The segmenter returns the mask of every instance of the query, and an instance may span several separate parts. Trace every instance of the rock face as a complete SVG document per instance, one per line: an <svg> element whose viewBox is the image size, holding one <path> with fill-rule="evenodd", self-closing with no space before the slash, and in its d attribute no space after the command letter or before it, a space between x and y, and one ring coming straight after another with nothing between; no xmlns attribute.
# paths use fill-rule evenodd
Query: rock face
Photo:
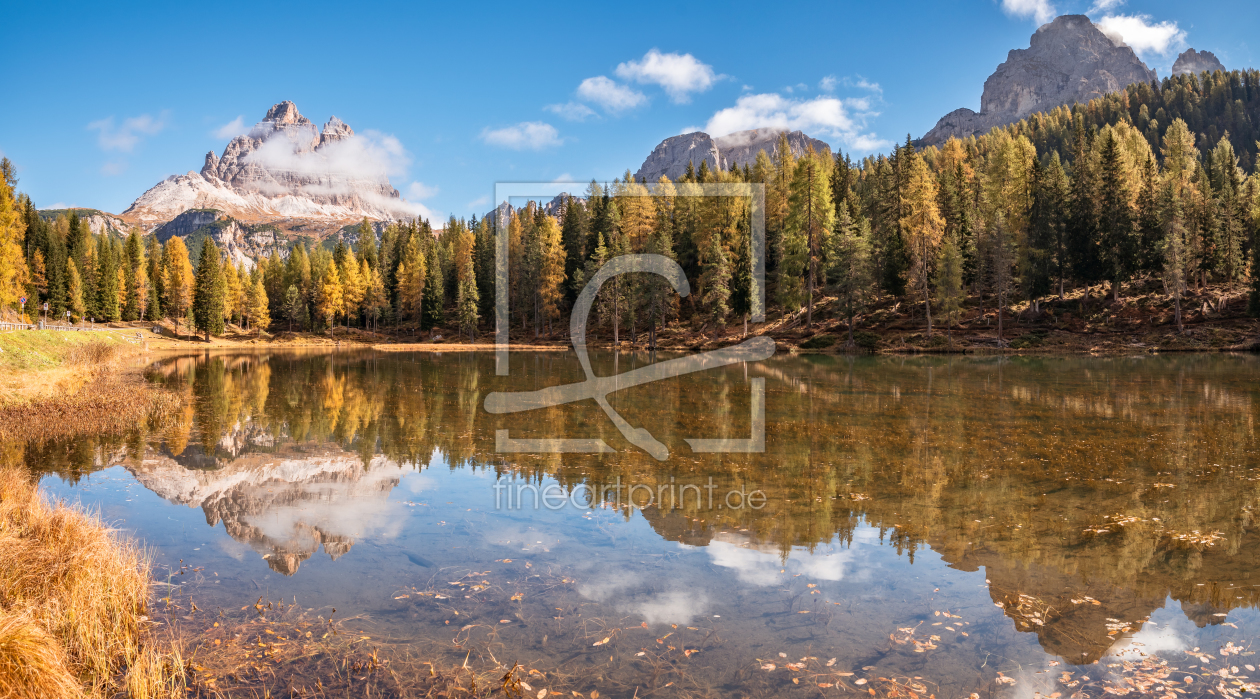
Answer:
<svg viewBox="0 0 1260 699"><path fill-rule="evenodd" d="M202 509L210 526L221 522L229 536L255 550L273 571L292 576L303 562L321 548L334 560L350 551L356 539L397 532L403 505L388 498L407 470L379 456L365 464L355 455L339 451L311 454L289 451L278 453L250 453L246 448L243 454L233 459L213 459L213 469L190 468L169 454L150 452L132 473L141 484L169 502ZM257 441L246 426L239 436Z"/></svg>
<svg viewBox="0 0 1260 699"><path fill-rule="evenodd" d="M222 253L236 265L244 265L247 270L252 270L256 261L265 257L274 249L279 249L287 257L284 237L273 227L267 224L256 226L244 224L216 209L190 209L177 216L169 222L157 228L154 232L158 241L163 243L174 235L184 238L191 243L200 239L211 238Z"/></svg>
<svg viewBox="0 0 1260 699"><path fill-rule="evenodd" d="M657 181L662 175L676 181L685 174L688 164L698 170L702 162L708 164L709 169L729 169L734 166L742 167L755 161L758 151L765 150L769 156L774 154L781 129L762 128L737 132L716 138L702 132L697 132L671 137L661 142L646 159L635 175L636 179L645 179L649 183ZM812 145L818 152L831 147L824 142L810 137L799 131L792 131L787 133L789 145L793 153L799 157Z"/></svg>
<svg viewBox="0 0 1260 699"><path fill-rule="evenodd" d="M1226 71L1226 69L1212 52L1208 51L1199 52L1194 49L1190 48L1178 56L1172 67L1173 76L1185 74L1198 74L1204 72Z"/></svg>
<svg viewBox="0 0 1260 699"><path fill-rule="evenodd" d="M364 218L388 220L414 215L412 208L391 185L386 172L372 158L364 157L352 129L334 116L320 130L289 101L275 104L248 134L231 139L220 157L212 151L206 155L202 170L170 177L141 195L122 215L124 219L151 230L189 209L215 209L246 223L273 222L288 228L323 228L335 230L346 223Z"/></svg>
<svg viewBox="0 0 1260 699"><path fill-rule="evenodd" d="M952 136L963 137L982 134L995 127L1015 122L1034 112L1092 99L1108 93L1122 90L1132 83L1157 80L1156 73L1139 60L1131 48L1108 37L1084 15L1064 15L1041 27L1031 36L1029 49L1011 49L1007 58L985 82L979 114L964 107L946 115L921 140L926 145L940 145Z"/></svg>

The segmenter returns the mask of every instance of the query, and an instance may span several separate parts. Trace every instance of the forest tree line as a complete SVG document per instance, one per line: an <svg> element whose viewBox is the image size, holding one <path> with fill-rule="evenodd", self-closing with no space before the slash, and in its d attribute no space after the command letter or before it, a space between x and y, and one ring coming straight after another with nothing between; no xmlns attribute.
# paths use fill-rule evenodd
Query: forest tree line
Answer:
<svg viewBox="0 0 1260 699"><path fill-rule="evenodd" d="M785 137L751 163L728 170L690 169L679 181L636 182L629 171L609 185L595 183L554 210L533 203L506 213L512 327L534 336L566 332L567 312L588 278L613 256L654 252L678 261L693 291L681 301L663 279L640 274L617 277L599 294L592 323L594 332L637 340L675 319L713 330L747 319L753 308L750 198L695 196L694 183L764 183L769 314L797 314L806 327L814 325L814 306L825 297L850 330L879 297L900 297L924 317L930 337L934 318L952 326L970 301L1003 315L1016 302L1027 302L1035 314L1043 303L1079 288L1081 312L1088 314L1095 286L1119 303L1126 282L1154 281L1173 302L1177 326L1182 327L1182 299L1188 288L1251 281L1250 312L1260 315L1260 176L1254 172L1260 111L1260 72L1236 72L1179 76L1036 115L982 135L919 149L913 142L856 162L843 153L791 152ZM11 308L20 294L49 303L52 314L113 321L172 318L214 335L228 322L255 328L320 330L339 325L456 329L471 338L494 324L496 217L448 220L439 232L423 220L390 223L379 234L366 219L351 242L339 237L335 247L296 245L249 264L228 260L208 238L194 265L181 238L94 235L76 214L45 221L27 197L14 197L15 178L6 160L0 203L0 306Z"/></svg>

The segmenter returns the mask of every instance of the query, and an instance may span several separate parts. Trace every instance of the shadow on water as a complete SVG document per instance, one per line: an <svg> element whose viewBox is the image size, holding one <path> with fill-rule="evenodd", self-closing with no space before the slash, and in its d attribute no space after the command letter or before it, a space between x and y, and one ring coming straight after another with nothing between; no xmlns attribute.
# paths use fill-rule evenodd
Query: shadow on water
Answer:
<svg viewBox="0 0 1260 699"><path fill-rule="evenodd" d="M493 354L343 352L332 354L229 354L166 358L153 364L151 378L188 396L184 410L160 432L26 445L26 463L48 473L46 491L95 505L153 545L158 564L179 577L170 597L181 611L217 609L222 625L208 628L193 614L172 616L221 649L284 626L294 649L336 614L343 634L364 633L354 676L383 668L363 644L379 643L397 673L420 672L416 663L479 664L486 679L519 662L518 678L531 688L621 695L770 696L792 690L947 696L994 692L1096 697L1101 691L1235 693L1248 688L1260 578L1253 519L1260 503L1256 424L1260 409L1260 366L1254 356L1153 356L1092 358L784 357L656 382L609 395L614 410L670 447L670 458L660 462L628 444L594 401L494 416L481 406L490 392L532 390L585 378L572 354L512 354L510 377L496 377ZM692 454L684 439L749 438L751 378L766 380L766 450L755 454ZM497 454L497 429L517 439L600 438L617 451L611 454ZM596 374L608 375L652 363L647 354L595 355ZM241 688L266 683L257 672L232 674ZM261 599L285 605L272 619L254 608Z"/></svg>

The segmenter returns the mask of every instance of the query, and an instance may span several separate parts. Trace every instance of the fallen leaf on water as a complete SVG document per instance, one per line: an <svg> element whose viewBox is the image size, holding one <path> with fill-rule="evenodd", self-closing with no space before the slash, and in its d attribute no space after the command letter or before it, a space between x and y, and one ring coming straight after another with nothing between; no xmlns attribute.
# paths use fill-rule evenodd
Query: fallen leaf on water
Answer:
<svg viewBox="0 0 1260 699"><path fill-rule="evenodd" d="M831 683L818 683L817 687L824 688L829 688L833 686L835 686Z"/></svg>
<svg viewBox="0 0 1260 699"><path fill-rule="evenodd" d="M836 662L836 658L832 658L825 664L828 668L829 667L833 666Z"/></svg>
<svg viewBox="0 0 1260 699"><path fill-rule="evenodd" d="M777 666L773 663L766 663L761 666L761 669L769 671L775 670Z"/></svg>
<svg viewBox="0 0 1260 699"><path fill-rule="evenodd" d="M610 638L611 637L605 637L605 638L599 641L594 643L593 646L600 646L605 644L609 642Z"/></svg>
<svg viewBox="0 0 1260 699"><path fill-rule="evenodd" d="M645 654L645 652L640 652L635 654L637 655L635 656L644 656Z"/></svg>
<svg viewBox="0 0 1260 699"><path fill-rule="evenodd" d="M501 619L500 622L502 624L510 623L510 620L505 619Z"/></svg>
<svg viewBox="0 0 1260 699"><path fill-rule="evenodd" d="M859 685L863 685L867 683L867 680L863 678L854 681L854 684Z"/></svg>

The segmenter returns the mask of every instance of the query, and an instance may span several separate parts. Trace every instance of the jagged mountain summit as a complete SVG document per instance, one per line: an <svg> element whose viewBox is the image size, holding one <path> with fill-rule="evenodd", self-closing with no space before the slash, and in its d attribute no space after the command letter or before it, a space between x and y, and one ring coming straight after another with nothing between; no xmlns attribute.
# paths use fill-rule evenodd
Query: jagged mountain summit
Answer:
<svg viewBox="0 0 1260 699"><path fill-rule="evenodd" d="M711 169L729 169L733 166L741 167L754 161L758 152L764 149L769 156L775 153L779 136L783 129L762 128L742 131L715 138L703 132L688 133L665 139L653 151L635 174L635 178L655 182L663 175L675 181L685 174L689 163L697 170L703 162ZM831 148L827 143L808 136L800 131L789 131L787 135L789 147L798 158L812 145L817 152Z"/></svg>
<svg viewBox="0 0 1260 699"><path fill-rule="evenodd" d="M150 230L191 209L213 209L248 223L275 223L284 228L333 229L365 217L379 221L414 216L412 208L389 182L388 175L375 159L366 156L352 129L334 116L321 129L301 114L291 100L271 106L265 117L246 134L231 139L220 156L209 151L201 171L172 176L145 192L120 216L124 219Z"/></svg>
<svg viewBox="0 0 1260 699"><path fill-rule="evenodd" d="M952 136L965 137L984 133L993 128L1015 122L1034 112L1046 110L1062 105L1088 101L1105 94L1122 90L1132 83L1156 81L1158 75L1141 61L1130 47L1107 36L1084 15L1063 15L1040 27L1031 37L1029 49L1011 49L1007 58L985 82L979 113L964 107L945 115L922 139L924 145L940 145Z"/></svg>
<svg viewBox="0 0 1260 699"><path fill-rule="evenodd" d="M1191 48L1179 55L1172 67L1173 76L1185 74L1198 74L1204 72L1226 71L1226 69L1213 53L1209 51L1199 52Z"/></svg>

